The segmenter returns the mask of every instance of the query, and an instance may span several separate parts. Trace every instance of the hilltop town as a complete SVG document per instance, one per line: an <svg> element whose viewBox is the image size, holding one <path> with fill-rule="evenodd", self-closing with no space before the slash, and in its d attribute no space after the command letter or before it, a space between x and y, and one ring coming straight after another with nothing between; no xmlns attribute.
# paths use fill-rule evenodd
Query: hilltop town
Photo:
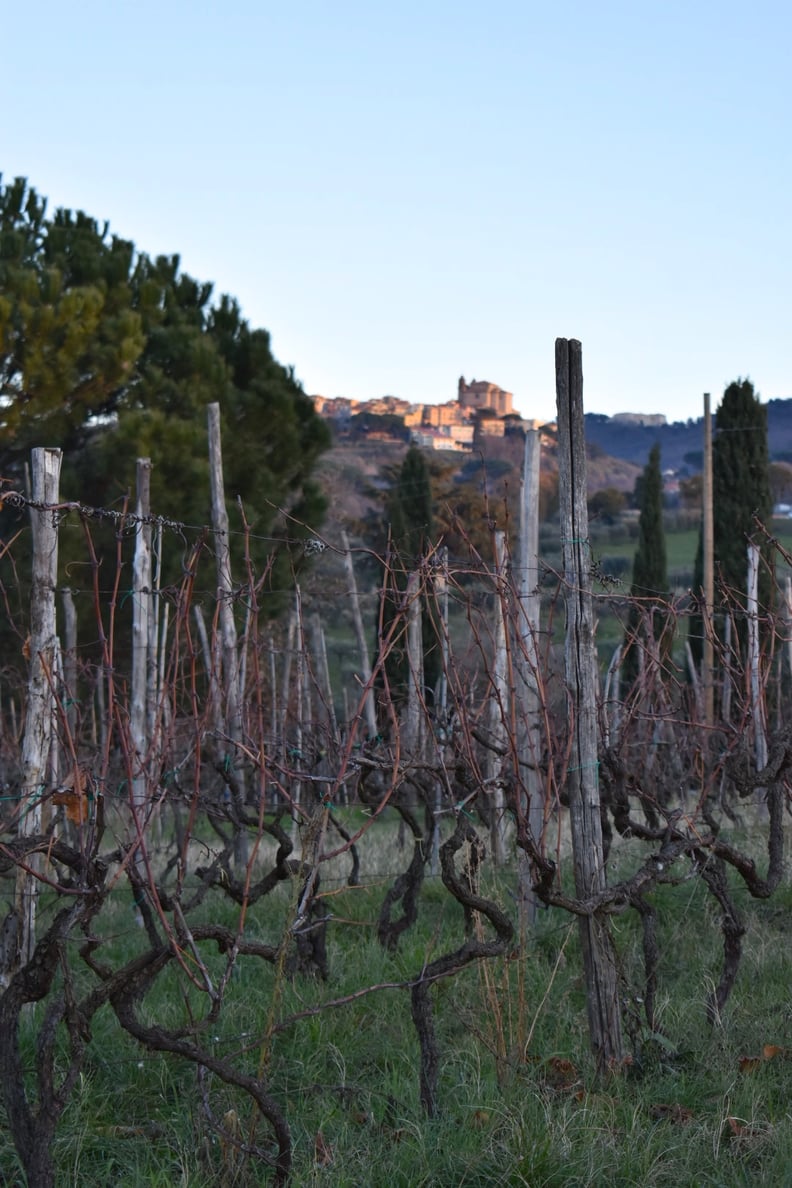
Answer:
<svg viewBox="0 0 792 1188"><path fill-rule="evenodd" d="M458 382L457 399L440 404L414 404L393 395L360 402L342 397L328 398L316 395L313 399L317 413L332 424L337 435L357 427L369 438L401 436L430 451L466 452L475 449L481 439L503 437L509 433L546 427L546 421L522 418L513 408L513 394L488 381L471 380L468 384L463 375Z"/></svg>

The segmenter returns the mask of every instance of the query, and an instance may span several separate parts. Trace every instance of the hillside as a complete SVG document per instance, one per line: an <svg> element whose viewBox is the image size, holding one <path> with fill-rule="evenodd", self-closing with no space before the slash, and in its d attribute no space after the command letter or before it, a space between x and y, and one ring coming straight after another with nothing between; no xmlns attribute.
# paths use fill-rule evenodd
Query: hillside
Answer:
<svg viewBox="0 0 792 1188"><path fill-rule="evenodd" d="M382 516L386 493L408 447L405 441L379 438L347 439L339 437L321 459L315 475L329 503L323 533L334 546L338 544L342 528L354 537L365 540L375 522ZM516 514L525 441L520 432L500 438L487 438L473 451L462 453L431 452L427 455L438 501L446 504L454 490L472 492L489 501L491 510L503 505L504 498L508 499L512 514ZM595 445L591 448L588 463L589 493L611 486L629 495L643 467L623 458L610 456ZM548 440L542 447L542 470L551 474L557 472L556 447Z"/></svg>
<svg viewBox="0 0 792 1188"><path fill-rule="evenodd" d="M662 425L642 425L616 419L599 414L587 414L585 418L586 439L589 444L598 447L607 455L630 462L642 468L646 463L650 451L655 442L660 443L663 468L683 473L693 473L701 470L703 445L703 417ZM777 399L768 402L768 439L771 461L792 461L792 399Z"/></svg>
<svg viewBox="0 0 792 1188"><path fill-rule="evenodd" d="M590 494L608 486L630 494L655 442L660 443L663 469L686 474L700 472L702 462L703 418L660 425L645 425L597 414L586 414L585 425L588 453L588 485ZM355 536L381 514L385 495L408 447L406 440L373 434L369 436L338 437L322 459L316 475L330 503L325 528L334 544L342 527ZM508 490L511 501L519 490L523 451L523 435L512 431L501 438L483 438L473 451L462 453L429 453L432 469L444 475L443 489L448 491L448 483L472 485L490 500L500 500ZM768 436L771 461L792 461L792 398L768 402ZM554 445L548 438L542 448L542 468L551 473L557 470Z"/></svg>

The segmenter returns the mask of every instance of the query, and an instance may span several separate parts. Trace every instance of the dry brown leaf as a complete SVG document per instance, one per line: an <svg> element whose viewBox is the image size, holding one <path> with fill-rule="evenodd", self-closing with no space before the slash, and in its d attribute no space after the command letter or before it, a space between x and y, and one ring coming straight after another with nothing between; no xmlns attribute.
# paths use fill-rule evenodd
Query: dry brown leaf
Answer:
<svg viewBox="0 0 792 1188"><path fill-rule="evenodd" d="M478 1108L471 1116L471 1126L476 1129L481 1129L489 1125L491 1118L490 1112Z"/></svg>
<svg viewBox="0 0 792 1188"><path fill-rule="evenodd" d="M649 1108L650 1117L655 1120L664 1120L683 1125L689 1123L693 1117L693 1113L690 1109L683 1107L678 1103L657 1103Z"/></svg>
<svg viewBox="0 0 792 1188"><path fill-rule="evenodd" d="M545 1063L544 1075L546 1083L556 1090L566 1090L577 1088L580 1078L575 1065L567 1059L559 1057L551 1057Z"/></svg>
<svg viewBox="0 0 792 1188"><path fill-rule="evenodd" d="M760 1057L755 1057L741 1056L738 1061L740 1072L746 1074L755 1072L761 1065L762 1061Z"/></svg>
<svg viewBox="0 0 792 1188"><path fill-rule="evenodd" d="M75 770L72 785L59 787L51 796L51 802L56 805L64 806L67 819L71 822L78 825L83 824L87 821L90 810L90 805L95 787L89 769L81 767Z"/></svg>
<svg viewBox="0 0 792 1188"><path fill-rule="evenodd" d="M79 792L75 792L75 788L61 788L52 794L51 799L52 804L64 806L67 819L75 825L84 824L88 816L88 805L87 798Z"/></svg>
<svg viewBox="0 0 792 1188"><path fill-rule="evenodd" d="M332 1147L326 1141L321 1131L318 1131L315 1137L314 1144L314 1153L315 1163L319 1166L328 1166L332 1164L334 1160L334 1155Z"/></svg>
<svg viewBox="0 0 792 1188"><path fill-rule="evenodd" d="M383 1135L395 1143L400 1143L406 1134L406 1129L402 1128L393 1128L383 1124L380 1129Z"/></svg>
<svg viewBox="0 0 792 1188"><path fill-rule="evenodd" d="M236 1141L241 1141L242 1135L242 1127L241 1122L236 1111L232 1107L223 1116L222 1122L223 1128L220 1137L220 1143L223 1160L226 1164L233 1160L236 1153Z"/></svg>
<svg viewBox="0 0 792 1188"><path fill-rule="evenodd" d="M729 1129L727 1137L742 1141L751 1140L764 1137L766 1132L758 1128L749 1126L735 1118L730 1116L726 1120Z"/></svg>
<svg viewBox="0 0 792 1188"><path fill-rule="evenodd" d="M762 1058L766 1061L779 1057L785 1058L790 1056L790 1050L781 1046L770 1044L764 1044L762 1051Z"/></svg>
<svg viewBox="0 0 792 1188"><path fill-rule="evenodd" d="M31 638L29 634L28 634L22 646L22 656L26 661L30 661L31 655Z"/></svg>

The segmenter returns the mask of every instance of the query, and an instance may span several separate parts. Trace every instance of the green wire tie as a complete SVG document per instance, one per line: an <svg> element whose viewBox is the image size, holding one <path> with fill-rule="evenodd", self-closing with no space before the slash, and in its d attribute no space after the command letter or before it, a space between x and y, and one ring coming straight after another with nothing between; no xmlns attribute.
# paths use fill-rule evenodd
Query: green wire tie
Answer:
<svg viewBox="0 0 792 1188"><path fill-rule="evenodd" d="M475 820L474 816L467 810L461 802L460 802L455 805L455 811L464 813L470 820Z"/></svg>

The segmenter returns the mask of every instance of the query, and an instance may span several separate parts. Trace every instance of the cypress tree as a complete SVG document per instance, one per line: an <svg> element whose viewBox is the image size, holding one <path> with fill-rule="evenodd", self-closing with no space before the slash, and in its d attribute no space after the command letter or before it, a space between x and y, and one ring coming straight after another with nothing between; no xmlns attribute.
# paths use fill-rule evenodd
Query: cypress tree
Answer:
<svg viewBox="0 0 792 1188"><path fill-rule="evenodd" d="M385 596L383 612L383 638L387 635L396 617L403 612L402 606L410 573L417 569L431 546L434 529L431 484L425 457L419 447L411 446L405 457L389 499L387 508L393 552L390 568L385 575ZM429 705L441 670L441 652L434 617L433 601L428 590L421 597L424 685ZM400 623L397 630L398 640L391 650L385 664L390 696L399 706L406 697L410 677L404 640L404 624Z"/></svg>
<svg viewBox="0 0 792 1188"><path fill-rule="evenodd" d="M666 540L663 519L663 484L660 463L660 445L655 443L650 452L647 464L636 485L640 495L639 540L633 563L633 575L624 668L626 678L631 681L638 675L639 667L638 653L641 624L650 608L653 612L652 619L655 638L659 638L664 628L664 619L659 604L666 599L668 588Z"/></svg>
<svg viewBox="0 0 792 1188"><path fill-rule="evenodd" d="M737 379L726 388L722 402L715 414L715 434L713 444L713 537L716 583L716 611L729 599L735 599L738 606L745 606L747 579L747 545L754 538L761 543L761 534L757 534L755 519L768 524L772 515L767 434L767 411L748 379ZM759 601L763 608L771 602L772 585L770 565L760 566L759 583ZM694 658L700 663L702 651L702 622L699 615L691 621L690 640ZM703 584L703 555L700 536L694 576L694 590L699 591ZM744 620L738 615L738 634L742 645L745 639ZM771 561L766 544L762 549L766 561Z"/></svg>

